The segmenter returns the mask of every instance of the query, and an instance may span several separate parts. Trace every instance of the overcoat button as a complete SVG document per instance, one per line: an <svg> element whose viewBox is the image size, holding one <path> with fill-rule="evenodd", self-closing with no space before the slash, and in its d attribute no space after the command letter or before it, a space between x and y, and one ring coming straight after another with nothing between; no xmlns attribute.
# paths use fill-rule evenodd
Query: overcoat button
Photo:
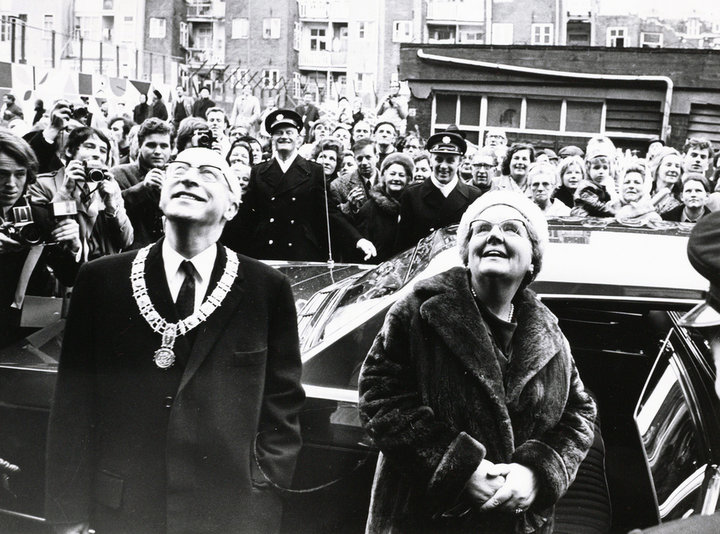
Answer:
<svg viewBox="0 0 720 534"><path fill-rule="evenodd" d="M271 223L273 223L275 219L274 218L270 218L269 221Z"/></svg>
<svg viewBox="0 0 720 534"><path fill-rule="evenodd" d="M164 399L164 407L167 408L171 408L173 404L173 400L174 400L172 396L166 396Z"/></svg>
<svg viewBox="0 0 720 534"><path fill-rule="evenodd" d="M291 247L292 247L292 243L288 243L288 246Z"/></svg>
<svg viewBox="0 0 720 534"><path fill-rule="evenodd" d="M271 197L271 201L275 201L275 197Z"/></svg>
<svg viewBox="0 0 720 534"><path fill-rule="evenodd" d="M269 240L268 242L271 246L273 244L273 240Z"/></svg>
<svg viewBox="0 0 720 534"><path fill-rule="evenodd" d="M290 224L294 224L294 220L290 220Z"/></svg>
<svg viewBox="0 0 720 534"><path fill-rule="evenodd" d="M296 199L295 197L291 197L293 198L291 199L293 202L297 200Z"/></svg>

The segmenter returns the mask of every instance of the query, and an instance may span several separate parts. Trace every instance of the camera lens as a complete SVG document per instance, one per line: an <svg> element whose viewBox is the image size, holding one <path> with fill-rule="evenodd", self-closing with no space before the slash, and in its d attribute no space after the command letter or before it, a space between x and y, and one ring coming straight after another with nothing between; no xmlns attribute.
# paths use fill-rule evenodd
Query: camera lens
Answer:
<svg viewBox="0 0 720 534"><path fill-rule="evenodd" d="M199 147L211 148L211 139L209 135L205 133L203 133L198 136L197 141Z"/></svg>
<svg viewBox="0 0 720 534"><path fill-rule="evenodd" d="M105 178L105 174L103 170L97 169L88 169L86 173L86 178L88 181L97 182L103 181Z"/></svg>

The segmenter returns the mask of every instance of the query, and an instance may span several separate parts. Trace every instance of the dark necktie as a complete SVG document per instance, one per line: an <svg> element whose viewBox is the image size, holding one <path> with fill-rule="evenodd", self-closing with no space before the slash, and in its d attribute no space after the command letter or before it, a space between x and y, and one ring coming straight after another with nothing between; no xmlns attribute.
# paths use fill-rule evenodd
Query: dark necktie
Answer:
<svg viewBox="0 0 720 534"><path fill-rule="evenodd" d="M180 268L185 273L185 278L181 286L176 302L176 309L178 314L178 318L182 320L186 318L194 312L195 298L195 279L194 277L195 269L191 261L186 260L181 263Z"/></svg>

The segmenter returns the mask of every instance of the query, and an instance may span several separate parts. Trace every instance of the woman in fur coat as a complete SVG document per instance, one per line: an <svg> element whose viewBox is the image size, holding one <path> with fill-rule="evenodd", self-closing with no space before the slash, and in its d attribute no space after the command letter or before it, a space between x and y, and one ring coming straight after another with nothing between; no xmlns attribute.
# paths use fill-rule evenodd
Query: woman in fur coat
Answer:
<svg viewBox="0 0 720 534"><path fill-rule="evenodd" d="M596 407L579 377L566 339L559 328L557 319L527 287L539 271L548 234L547 222L537 206L519 193L493 190L473 202L463 216L458 229L458 246L465 268L458 267L422 281L392 307L364 363L359 382L360 414L363 425L381 451L374 481L367 528L368 533L551 533L554 503L565 493L592 442Z"/></svg>
<svg viewBox="0 0 720 534"><path fill-rule="evenodd" d="M381 180L369 191L368 198L356 215L357 226L361 234L375 245L377 252L377 256L373 261L379 263L385 261L395 254L395 248L400 208L400 197L408 183L412 179L414 168L413 161L404 153L393 153L385 158L381 167Z"/></svg>

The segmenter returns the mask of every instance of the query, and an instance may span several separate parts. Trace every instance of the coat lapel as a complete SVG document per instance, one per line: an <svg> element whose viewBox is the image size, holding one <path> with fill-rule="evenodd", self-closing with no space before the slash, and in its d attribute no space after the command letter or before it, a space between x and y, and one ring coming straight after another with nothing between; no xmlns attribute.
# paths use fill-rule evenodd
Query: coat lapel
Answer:
<svg viewBox="0 0 720 534"><path fill-rule="evenodd" d="M221 305L208 317L206 321L197 327L197 336L191 350L188 362L182 377L179 390L183 389L196 372L211 350L226 331L225 327L227 323L233 316L241 298L243 281L242 264L238 268L237 277L230 291L226 296ZM214 289L224 270L227 257L225 248L220 246L208 289L208 294Z"/></svg>
<svg viewBox="0 0 720 534"><path fill-rule="evenodd" d="M280 182L276 187L275 194L283 194L299 187L310 181L311 176L310 169L305 159L298 155L283 176Z"/></svg>

